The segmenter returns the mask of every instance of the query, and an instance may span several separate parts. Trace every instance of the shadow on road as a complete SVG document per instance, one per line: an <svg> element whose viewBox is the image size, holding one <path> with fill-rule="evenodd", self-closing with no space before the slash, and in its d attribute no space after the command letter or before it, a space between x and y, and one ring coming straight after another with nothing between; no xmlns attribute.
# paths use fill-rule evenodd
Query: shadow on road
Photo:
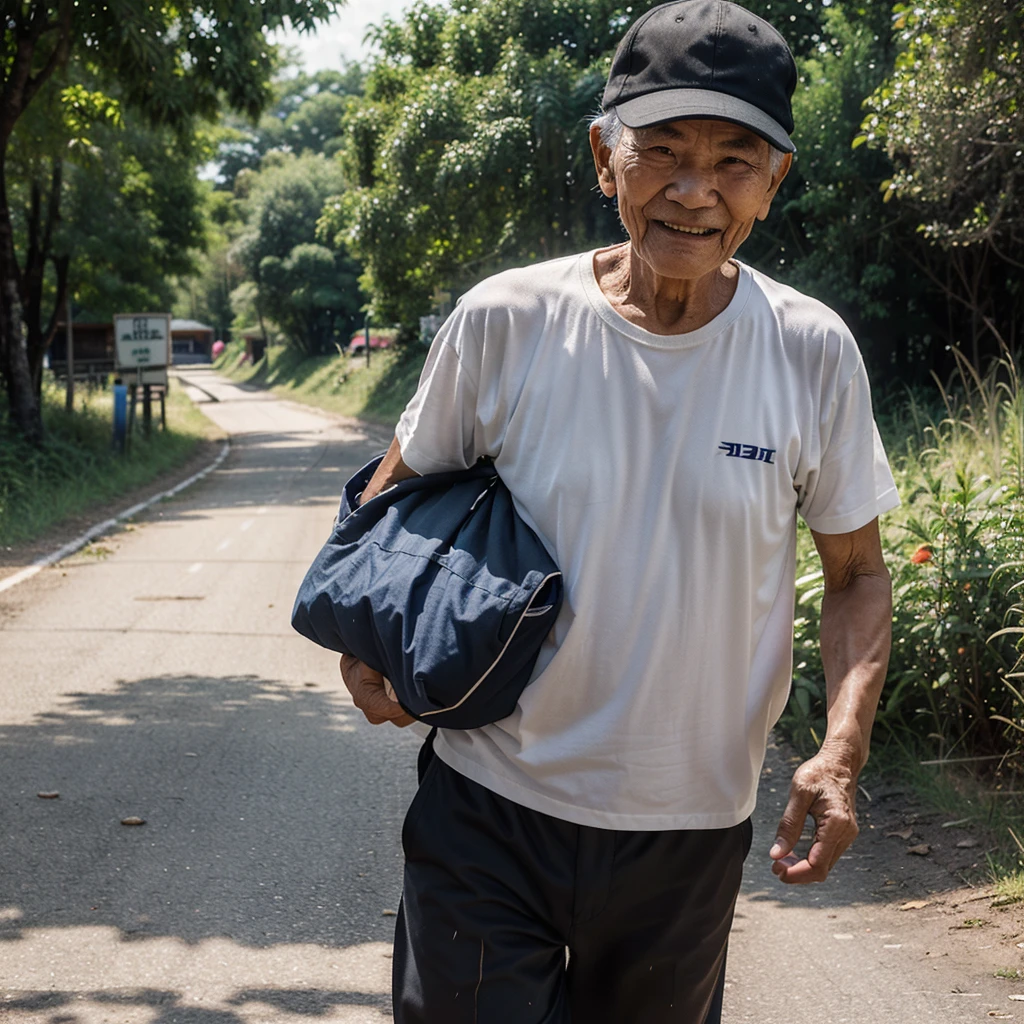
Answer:
<svg viewBox="0 0 1024 1024"><path fill-rule="evenodd" d="M119 684L112 693L68 694L66 706L27 725L0 728L0 778L4 779L0 833L0 942L13 943L38 928L114 927L124 943L169 936L191 945L218 936L255 949L299 942L337 948L374 941L390 942L400 889L399 825L414 788L417 738L407 731L371 729L337 694L256 677L153 676ZM140 827L121 824L132 816L146 820Z"/></svg>
<svg viewBox="0 0 1024 1024"><path fill-rule="evenodd" d="M942 861L907 855L907 842L894 839L891 830L907 824L901 815L909 800L903 790L880 779L869 779L875 797L872 801L862 800L858 807L860 834L824 883L800 886L784 886L773 876L767 852L772 843L788 795L789 779L800 760L787 746L772 744L768 751L754 815L755 839L745 869L742 890L748 900L774 905L783 911L793 908L840 908L867 904L886 905L954 891L963 886L963 878L951 873ZM931 820L940 840L951 844L967 832L942 829L939 811L914 808L911 817L921 829ZM736 929L742 928L743 913L738 912ZM965 863L978 857L965 851ZM886 799L890 795L900 797L892 802ZM810 819L805 834L810 835Z"/></svg>
<svg viewBox="0 0 1024 1024"><path fill-rule="evenodd" d="M328 1017L339 1006L358 1006L380 1009L382 1021L391 1019L388 1000L378 994L314 989L280 989L272 988L241 991L228 1002L239 1007L239 1013L216 1008L186 1005L183 993L149 988L130 991L53 991L28 993L4 1000L0 1006L9 1014L49 1015L49 1024L71 1024L79 1018L74 1010L86 1003L122 1012L148 1010L153 1015L146 1018L152 1024L242 1024L245 1020L244 1009L255 1002L282 1014L310 1017Z"/></svg>

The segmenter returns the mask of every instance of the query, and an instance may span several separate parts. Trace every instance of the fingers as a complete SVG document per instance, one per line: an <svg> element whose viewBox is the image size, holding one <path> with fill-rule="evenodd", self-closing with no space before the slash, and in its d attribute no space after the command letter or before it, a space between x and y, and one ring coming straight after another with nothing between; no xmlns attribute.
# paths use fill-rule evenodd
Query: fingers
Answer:
<svg viewBox="0 0 1024 1024"><path fill-rule="evenodd" d="M814 758L800 767L794 775L789 801L780 821L777 840L769 852L774 862L771 870L784 884L803 884L824 881L858 833L854 803L855 781L846 770L830 764L826 758ZM816 826L812 844L806 856L802 858L793 852L808 814L812 815Z"/></svg>
<svg viewBox="0 0 1024 1024"><path fill-rule="evenodd" d="M371 724L378 725L390 722L399 727L405 727L415 721L399 704L389 683L383 676L358 659L349 655L342 655L340 665L342 680L352 696L353 702Z"/></svg>
<svg viewBox="0 0 1024 1024"><path fill-rule="evenodd" d="M820 824L807 857L801 859L793 853L773 863L772 871L784 884L806 884L824 881L849 846L856 834L856 826L851 830L836 819Z"/></svg>
<svg viewBox="0 0 1024 1024"><path fill-rule="evenodd" d="M814 792L808 792L798 785L794 777L794 783L791 787L789 799L777 829L775 842L768 855L775 861L779 861L791 854L801 836L805 821L815 797Z"/></svg>

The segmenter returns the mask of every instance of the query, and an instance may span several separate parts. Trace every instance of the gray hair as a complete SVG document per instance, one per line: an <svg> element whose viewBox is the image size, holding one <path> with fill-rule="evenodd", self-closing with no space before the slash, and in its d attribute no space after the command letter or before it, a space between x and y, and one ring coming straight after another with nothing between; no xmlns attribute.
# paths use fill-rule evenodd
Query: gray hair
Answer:
<svg viewBox="0 0 1024 1024"><path fill-rule="evenodd" d="M613 154L621 139L625 125L620 119L615 108L614 108L591 117L590 127L599 127L602 144L608 148ZM786 154L770 144L770 168L773 176L778 172Z"/></svg>

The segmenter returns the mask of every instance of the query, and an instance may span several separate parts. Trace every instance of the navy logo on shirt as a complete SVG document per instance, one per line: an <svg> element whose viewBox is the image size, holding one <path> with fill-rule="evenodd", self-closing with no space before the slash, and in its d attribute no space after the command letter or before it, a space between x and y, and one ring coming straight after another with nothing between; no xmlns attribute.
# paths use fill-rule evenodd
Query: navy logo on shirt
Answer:
<svg viewBox="0 0 1024 1024"><path fill-rule="evenodd" d="M722 442L719 446L719 450L723 450L727 457L740 458L753 461L758 461L774 465L774 457L777 450L765 448L754 444L746 444L730 442Z"/></svg>

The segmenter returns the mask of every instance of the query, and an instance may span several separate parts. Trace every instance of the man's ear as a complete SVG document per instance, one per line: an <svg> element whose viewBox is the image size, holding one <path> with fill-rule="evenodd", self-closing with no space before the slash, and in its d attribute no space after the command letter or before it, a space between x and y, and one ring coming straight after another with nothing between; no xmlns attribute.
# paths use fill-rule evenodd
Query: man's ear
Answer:
<svg viewBox="0 0 1024 1024"><path fill-rule="evenodd" d="M773 176L771 184L758 212L757 217L761 221L765 220L769 212L771 204L782 182L788 174L792 165L793 153L785 153L778 169Z"/></svg>
<svg viewBox="0 0 1024 1024"><path fill-rule="evenodd" d="M616 195L616 186L614 174L612 170L612 151L603 143L599 126L593 125L590 129L590 140L599 186L606 197L611 198Z"/></svg>

